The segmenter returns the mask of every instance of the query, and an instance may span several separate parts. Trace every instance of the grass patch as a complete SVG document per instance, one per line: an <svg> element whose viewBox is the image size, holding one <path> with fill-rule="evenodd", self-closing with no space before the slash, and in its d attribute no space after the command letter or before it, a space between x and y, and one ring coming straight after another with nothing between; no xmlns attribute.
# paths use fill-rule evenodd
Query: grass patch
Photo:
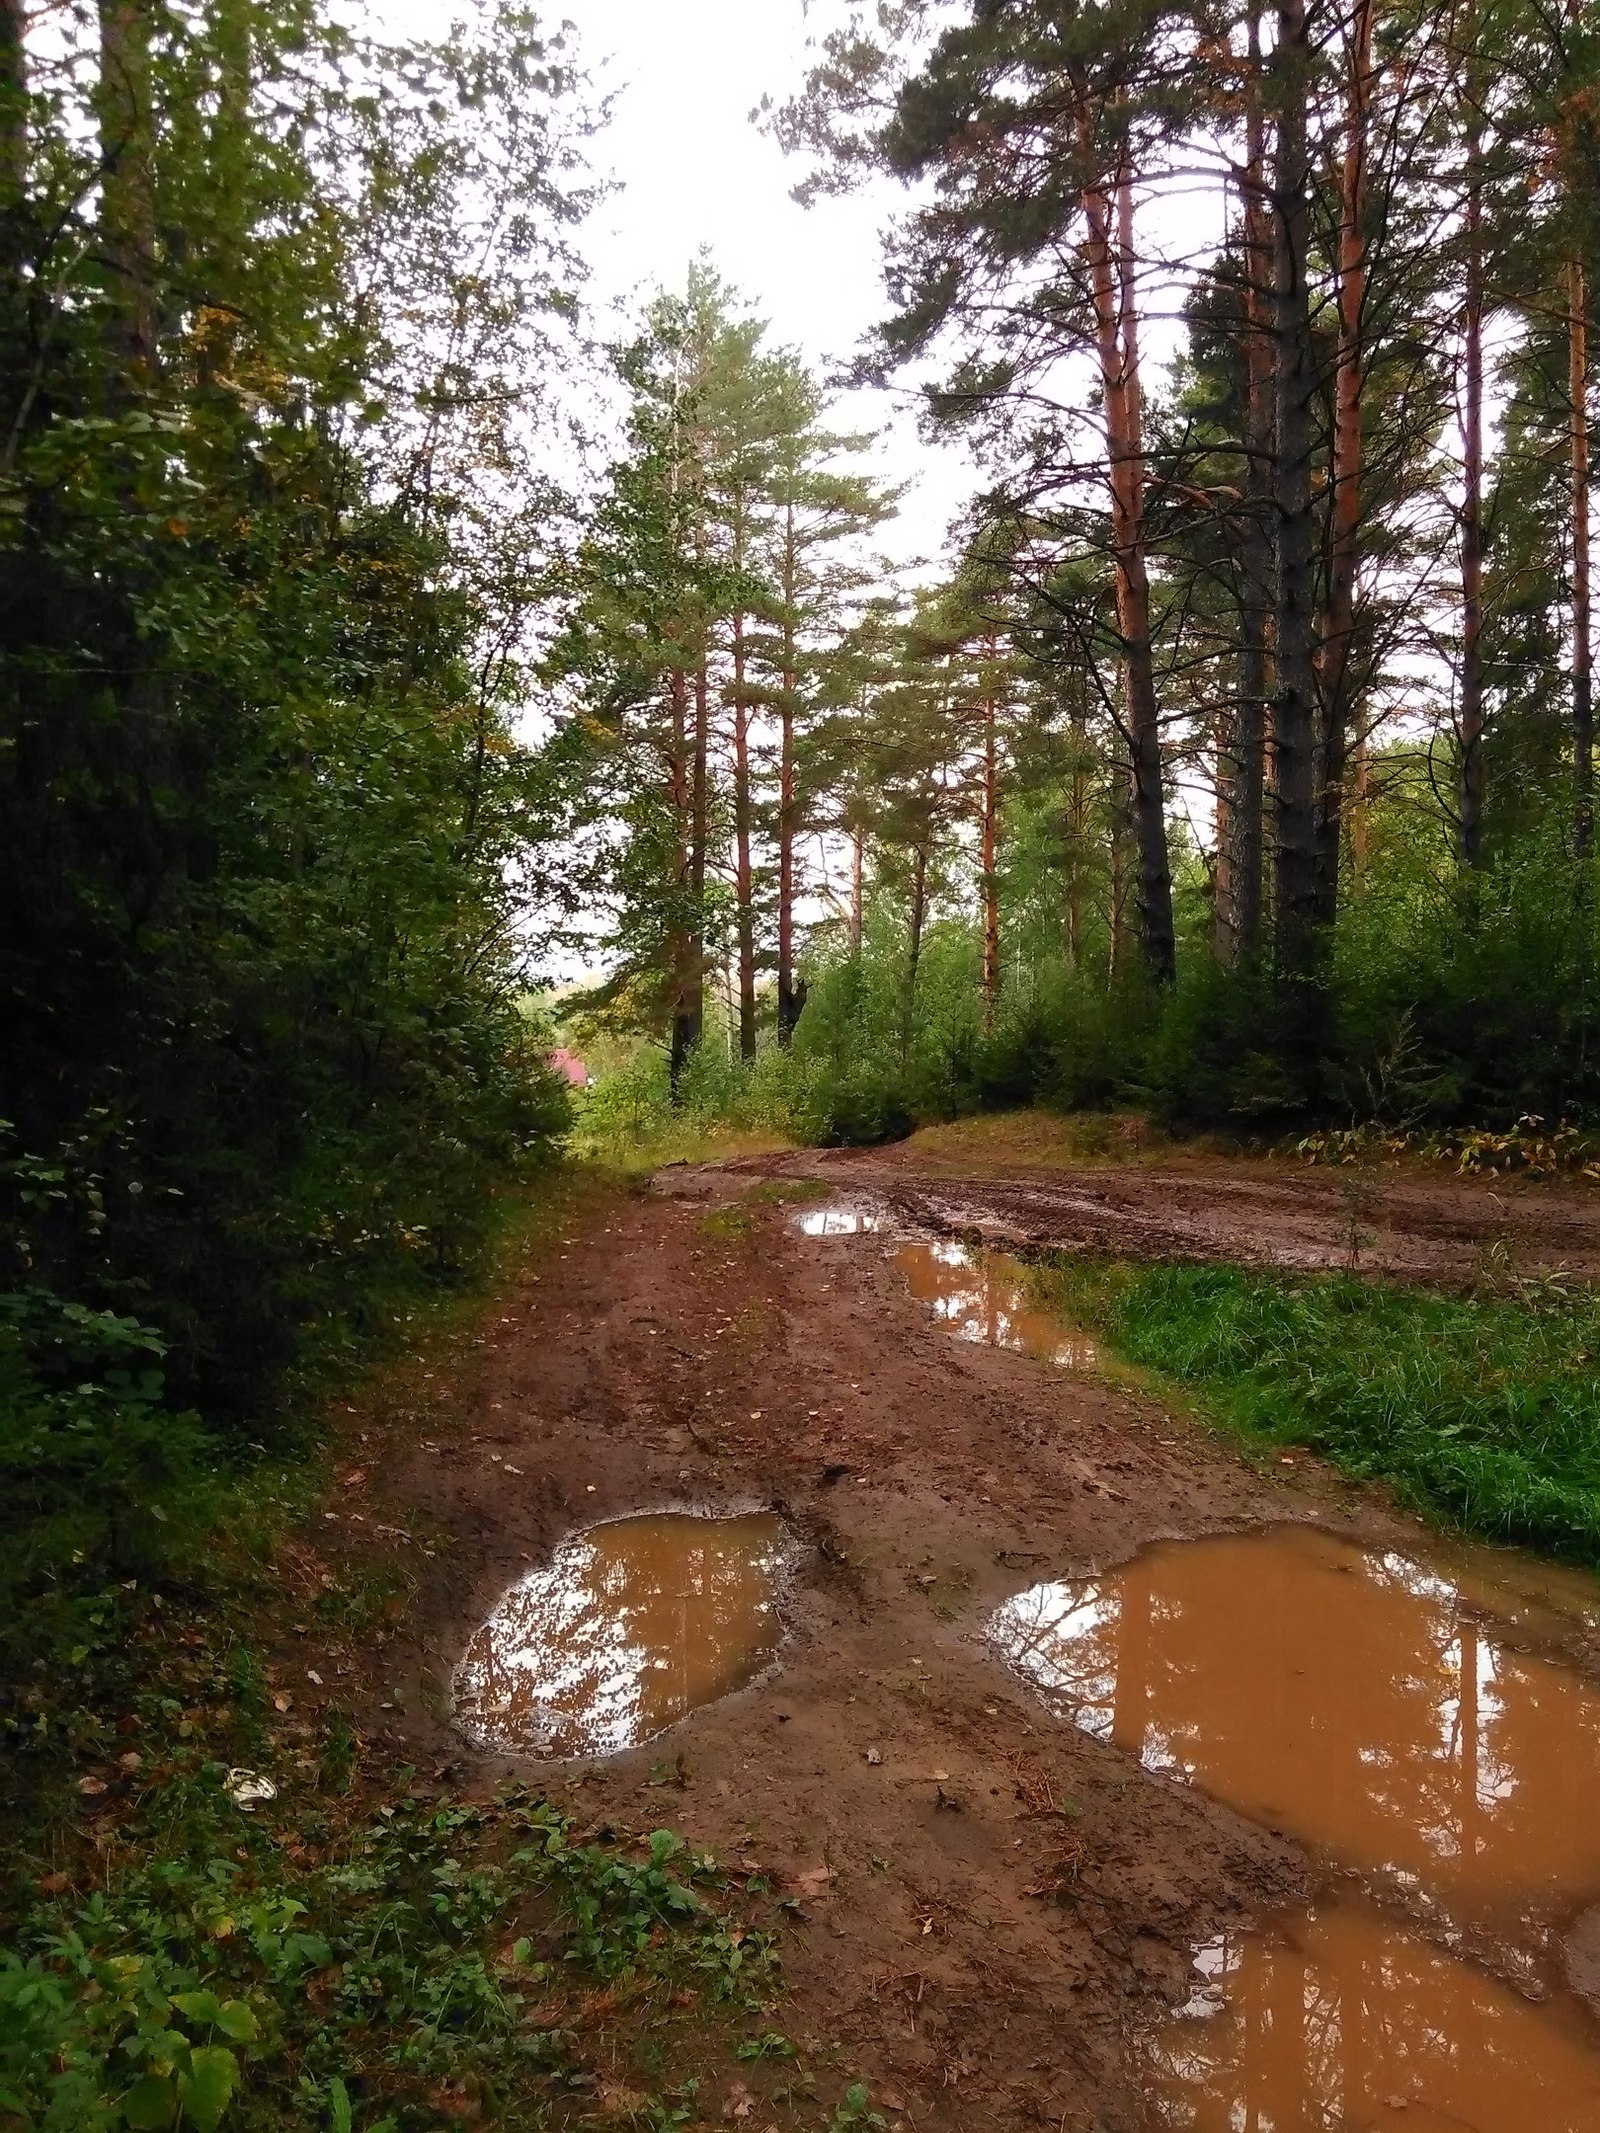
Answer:
<svg viewBox="0 0 1600 2133"><path fill-rule="evenodd" d="M975 1166L1000 1175L1011 1169L1095 1167L1142 1161L1173 1152L1175 1144L1159 1124L1140 1113L1080 1112L1067 1114L1038 1109L973 1114L953 1121L921 1126L901 1146L909 1159L938 1166Z"/></svg>
<svg viewBox="0 0 1600 2133"><path fill-rule="evenodd" d="M1147 1266L1050 1258L1037 1272L1043 1302L1064 1316L1089 1326L1121 1356L1197 1392L1208 1411L1255 1442L1309 1446L1353 1475L1390 1481L1412 1507L1482 1535L1527 1543L1600 1568L1600 1298L1550 1282L1521 1284L1510 1293L1455 1297L1336 1275L1288 1278L1223 1267Z"/></svg>

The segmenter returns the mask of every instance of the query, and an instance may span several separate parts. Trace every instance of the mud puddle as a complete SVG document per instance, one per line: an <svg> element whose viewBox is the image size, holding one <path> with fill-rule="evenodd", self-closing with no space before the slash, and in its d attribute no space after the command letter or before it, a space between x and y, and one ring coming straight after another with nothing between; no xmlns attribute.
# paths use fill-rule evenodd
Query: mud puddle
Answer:
<svg viewBox="0 0 1600 2133"><path fill-rule="evenodd" d="M1144 2050L1146 2089L1159 2123L1198 2133L1230 2133L1243 2126L1272 2133L1518 2133L1581 2133L1600 2122L1600 2061L1570 2009L1536 2005L1365 1904L1336 1902L1241 1935L1219 1936L1196 1953L1196 1992L1187 2006L1152 2035Z"/></svg>
<svg viewBox="0 0 1600 2133"><path fill-rule="evenodd" d="M787 1550L787 1532L777 1515L761 1513L721 1518L663 1512L594 1525L561 1543L548 1562L510 1588L469 1642L454 1678L456 1714L461 1729L481 1747L545 1758L614 1754L652 1739L695 1709L749 1683L775 1659L781 1639L776 1590Z"/></svg>
<svg viewBox="0 0 1600 2133"><path fill-rule="evenodd" d="M932 1310L934 1316L964 1340L1027 1354L1063 1368L1090 1368L1100 1360L1096 1344L1032 1305L1027 1272L1019 1262L996 1252L975 1253L957 1242L909 1242L895 1252L895 1263L906 1278L912 1296Z"/></svg>
<svg viewBox="0 0 1600 2133"><path fill-rule="evenodd" d="M881 1217L871 1210L847 1205L830 1205L806 1211L794 1218L794 1225L801 1235L813 1238L829 1238L874 1233L882 1227Z"/></svg>
<svg viewBox="0 0 1600 2133"><path fill-rule="evenodd" d="M1102 1578L1036 1585L998 1609L990 1632L1005 1660L1084 1729L1136 1756L1146 1767L1197 1785L1260 1823L1291 1833L1346 1869L1415 1895L1449 1915L1511 1921L1575 1908L1600 1887L1600 1692L1566 1667L1506 1641L1505 1629L1479 1611L1490 1581L1479 1571L1475 1604L1443 1573L1399 1552L1364 1549L1318 1528L1297 1526L1153 1547ZM1522 1601L1522 1633L1536 1624L1532 1602Z"/></svg>
<svg viewBox="0 0 1600 2133"><path fill-rule="evenodd" d="M1600 2123L1600 2057L1583 2014L1564 1994L1543 2007L1553 1931L1600 1891L1600 1691L1541 1650L1595 1605L1594 1582L1457 1543L1441 1564L1354 1543L1312 1526L1155 1545L1105 1576L1035 1585L996 1610L989 1633L1005 1661L1083 1730L1305 1844L1350 1882L1397 1901L1413 1916L1396 1920L1361 1898L1337 1896L1304 1914L1210 1943L1196 1953L1199 1986L1186 2009L1148 2036L1149 2088L1163 2122L1191 2129L1461 2129L1569 2133ZM1504 1975L1488 1976L1455 1953L1465 1939Z"/></svg>

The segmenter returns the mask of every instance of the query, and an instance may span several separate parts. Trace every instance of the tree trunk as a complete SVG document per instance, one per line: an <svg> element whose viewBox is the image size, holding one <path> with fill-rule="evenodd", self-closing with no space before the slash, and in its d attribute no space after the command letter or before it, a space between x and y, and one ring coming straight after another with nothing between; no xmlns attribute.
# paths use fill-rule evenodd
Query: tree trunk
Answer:
<svg viewBox="0 0 1600 2133"><path fill-rule="evenodd" d="M984 1030L992 1030L998 1010L1001 978L999 897L997 868L998 844L997 706L992 695L984 701L984 756L981 837L983 924L982 993Z"/></svg>
<svg viewBox="0 0 1600 2133"><path fill-rule="evenodd" d="M1338 327L1335 363L1331 517L1327 601L1322 637L1320 711L1316 753L1317 922L1330 926L1337 915L1343 790L1348 740L1355 713L1355 680L1352 653L1362 511L1364 382L1368 172L1373 75L1372 50L1375 0L1355 0L1347 61L1345 146L1340 175L1340 216L1336 264Z"/></svg>
<svg viewBox="0 0 1600 2133"><path fill-rule="evenodd" d="M27 118L28 73L23 0L0 0L0 231L1 271L9 285L21 268L22 207L27 195L29 142Z"/></svg>
<svg viewBox="0 0 1600 2133"><path fill-rule="evenodd" d="M1076 763L1073 771L1069 823L1071 842L1067 894L1067 946L1070 965L1075 973L1081 972L1083 957L1083 920L1082 855L1087 817L1087 778L1081 763Z"/></svg>
<svg viewBox="0 0 1600 2133"><path fill-rule="evenodd" d="M798 554L793 502L787 502L782 577L783 621L783 663L781 680L778 830L778 923L777 1032L780 1045L788 1046L803 1003L794 981L794 912L795 890L796 782L794 739L794 699L798 682L795 615L798 574Z"/></svg>
<svg viewBox="0 0 1600 2133"><path fill-rule="evenodd" d="M1226 808L1220 810L1216 844L1219 874L1213 946L1219 962L1229 965L1260 950L1264 851L1265 736L1272 585L1271 505L1274 443L1273 358L1269 300L1272 271L1272 239L1266 164L1266 131L1258 16L1252 7L1247 26L1246 159L1243 175L1244 371L1244 504L1237 535L1240 576L1240 645L1236 700L1228 715L1226 760L1219 744L1219 788L1226 782Z"/></svg>
<svg viewBox="0 0 1600 2133"><path fill-rule="evenodd" d="M852 833L851 892L849 927L850 952L853 958L859 958L862 950L864 913L863 890L865 830L857 824Z"/></svg>
<svg viewBox="0 0 1600 2133"><path fill-rule="evenodd" d="M749 755L749 709L746 697L746 655L743 614L734 614L732 627L734 776L735 884L738 961L738 1018L740 1055L753 1060L757 1046L754 896L751 846L752 816Z"/></svg>
<svg viewBox="0 0 1600 2133"><path fill-rule="evenodd" d="M1460 857L1464 867L1474 871L1482 865L1482 821L1484 797L1484 718L1481 649L1483 538L1482 517L1483 388L1482 339L1484 299L1482 127L1475 74L1468 82L1467 178L1463 358L1463 494L1460 522L1462 586L1462 646L1459 685L1459 781L1458 800Z"/></svg>
<svg viewBox="0 0 1600 2133"><path fill-rule="evenodd" d="M928 852L926 841L920 839L914 849L912 891L910 908L907 971L900 1031L900 1061L902 1069L907 1065L914 1026L917 982L926 912L926 887Z"/></svg>
<svg viewBox="0 0 1600 2133"><path fill-rule="evenodd" d="M673 727L668 768L668 801L674 825L674 905L667 943L669 972L671 1025L668 1084L675 1101L690 1051L700 1038L702 1018L702 957L689 914L695 909L693 898L692 780L688 704L688 677L682 669L672 669L667 679Z"/></svg>
<svg viewBox="0 0 1600 2133"><path fill-rule="evenodd" d="M1141 950L1148 975L1160 986L1171 982L1175 973L1175 941L1158 712L1155 688L1143 512L1142 425L1134 265L1131 172L1126 142L1121 145L1113 189L1100 180L1087 185L1083 194L1096 319L1112 507L1112 546L1128 727L1130 811L1138 861L1138 913ZM1087 99L1079 95L1078 131L1086 162L1094 155L1093 122Z"/></svg>
<svg viewBox="0 0 1600 2133"><path fill-rule="evenodd" d="M1278 0L1275 63L1278 112L1274 182L1273 312L1276 384L1276 448L1274 470L1277 682L1273 707L1276 838L1274 877L1277 954L1280 971L1288 977L1309 971L1316 957L1318 908L1315 626L1315 530L1312 487L1313 409L1317 381L1307 270L1309 239L1307 116L1310 54L1303 0Z"/></svg>
<svg viewBox="0 0 1600 2133"><path fill-rule="evenodd" d="M100 66L95 102L101 163L100 248L105 270L109 317L107 336L118 390L147 386L153 378L157 351L152 87L149 10L143 0L99 0Z"/></svg>
<svg viewBox="0 0 1600 2133"><path fill-rule="evenodd" d="M1590 588L1588 356L1585 277L1581 261L1574 257L1568 263L1569 314L1568 318L1571 461L1572 559L1572 712L1574 756L1574 845L1581 858L1590 851L1593 834L1592 658Z"/></svg>

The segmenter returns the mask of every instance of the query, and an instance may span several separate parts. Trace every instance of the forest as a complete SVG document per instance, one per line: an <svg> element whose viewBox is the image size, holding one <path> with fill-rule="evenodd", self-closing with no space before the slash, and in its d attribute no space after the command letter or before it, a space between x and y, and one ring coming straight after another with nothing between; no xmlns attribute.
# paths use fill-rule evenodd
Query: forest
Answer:
<svg viewBox="0 0 1600 2133"><path fill-rule="evenodd" d="M583 28L498 0L409 36L338 0L0 0L0 1804L26 1837L0 1904L1 2127L416 2126L695 2123L692 2086L605 2110L572 2054L573 2005L524 2031L550 1970L514 1932L519 1998L472 1950L521 1903L577 1920L573 1976L759 2007L692 1850L624 1867L530 1794L506 1808L534 1849L463 1869L447 1804L326 1838L293 1887L231 1852L238 1778L289 1708L250 1643L337 1460L361 1482L377 1455L329 1435L328 1413L420 1415L419 1367L472 1370L510 1273L625 1215L662 1154L784 1150L867 1167L774 1172L705 1236L736 1255L784 1201L848 1175L885 1189L901 1143L987 1162L989 1114L1065 1121L1069 1156L1204 1144L1209 1160L1436 1163L1593 1183L1600 1166L1600 961L1590 504L1600 216L1600 22L1535 0L843 0L807 11L808 60L750 115L803 203L883 202L879 323L831 364L788 344L693 231L618 322L589 291L612 108ZM1473 1235L1475 1259L1404 1259L1363 1166L1309 1257L1205 1245L1235 1272L1117 1271L1122 1232L1092 1231L1097 1271L1045 1265L1035 1285L1136 1364L1467 1529L1598 1562L1590 1230L1581 1207L1535 1267L1498 1213L1395 1216L1395 1234ZM971 494L936 554L906 560L907 487L859 405L909 401L926 448L964 452ZM294 1608L357 1642L394 1635L400 1589L368 1565L316 1573ZM169 1722L195 1743L126 1838L94 1804ZM337 1941L341 1906L406 1885L391 1971ZM249 1988L194 1952L234 1882L254 1953ZM901 2123L853 2082L783 2126ZM386 1723L342 1713L316 1751L341 1782ZM1374 1267L1455 1287L1426 1309L1359 1289ZM1282 1294L1249 1263L1354 1283ZM198 1688L164 1690L180 1621Z"/></svg>

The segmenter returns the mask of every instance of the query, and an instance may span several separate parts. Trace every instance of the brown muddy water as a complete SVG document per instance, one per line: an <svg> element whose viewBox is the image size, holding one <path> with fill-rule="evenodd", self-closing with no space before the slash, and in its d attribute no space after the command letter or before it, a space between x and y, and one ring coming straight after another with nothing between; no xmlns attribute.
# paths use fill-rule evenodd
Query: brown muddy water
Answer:
<svg viewBox="0 0 1600 2133"><path fill-rule="evenodd" d="M510 1588L468 1644L454 1678L456 1716L461 1729L481 1747L550 1759L613 1754L655 1738L690 1711L749 1683L775 1660L782 1637L776 1594L787 1550L787 1532L778 1516L765 1512L718 1518L673 1512L630 1517L591 1527L564 1541L548 1562Z"/></svg>
<svg viewBox="0 0 1600 2133"><path fill-rule="evenodd" d="M895 1252L895 1264L905 1276L912 1296L930 1308L937 1319L964 1340L1027 1354L1063 1368L1091 1368L1100 1360L1096 1344L1040 1310L1031 1302L1028 1275L1020 1263L1000 1253L976 1253L954 1241L906 1243Z"/></svg>
<svg viewBox="0 0 1600 2133"><path fill-rule="evenodd" d="M1565 1993L1547 1998L1552 1936L1600 1892L1600 1689L1532 1644L1592 1615L1594 1581L1457 1543L1436 1562L1355 1543L1311 1526L1156 1545L1105 1576L1037 1584L996 1610L989 1635L1005 1661L1071 1721L1157 1772L1204 1789L1258 1822L1298 1837L1342 1878L1411 1914L1397 1917L1352 1894L1198 1949L1196 1996L1146 2041L1148 2091L1161 2122L1205 2133L1249 2127L1264 2133L1417 2133L1575 2133L1600 2126L1600 2053L1593 2024ZM1499 1976L1461 1959L1464 1934Z"/></svg>
<svg viewBox="0 0 1600 2133"><path fill-rule="evenodd" d="M1322 1904L1294 1918L1209 1942L1196 1957L1196 1992L1188 2005L1146 2042L1143 2069L1147 2094L1160 2123L1201 2133L1530 2133L1583 2133L1600 2125L1600 2060L1570 2008L1531 2005L1522 1995L1363 1903Z"/></svg>
<svg viewBox="0 0 1600 2133"><path fill-rule="evenodd" d="M1156 1546L1103 1577L1037 1585L1002 1605L990 1632L1005 1660L1082 1728L1117 1745L1149 1768L1195 1784L1261 1823L1292 1833L1344 1867L1416 1895L1453 1917L1513 1918L1577 1905L1600 1891L1600 1692L1567 1667L1506 1642L1505 1633L1438 1570L1399 1552L1366 1549L1312 1526Z"/></svg>

